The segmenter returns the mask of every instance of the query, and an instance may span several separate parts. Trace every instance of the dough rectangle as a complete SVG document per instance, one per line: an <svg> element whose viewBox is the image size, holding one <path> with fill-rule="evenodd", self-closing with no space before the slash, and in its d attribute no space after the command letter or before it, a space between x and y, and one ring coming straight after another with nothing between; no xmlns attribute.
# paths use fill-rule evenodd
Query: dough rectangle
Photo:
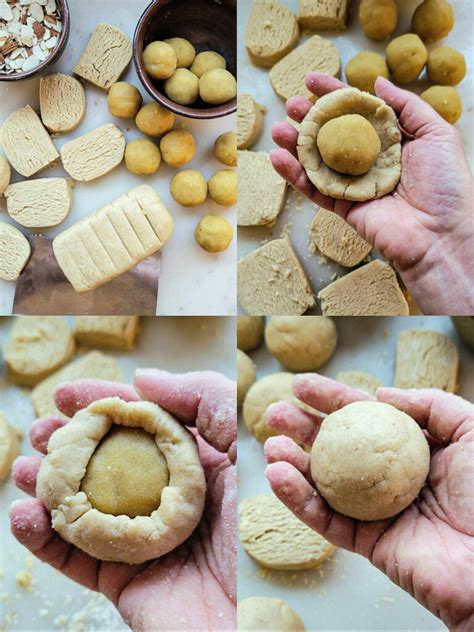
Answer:
<svg viewBox="0 0 474 632"><path fill-rule="evenodd" d="M346 28L346 21L349 3L348 0L298 0L298 11L297 16L298 22L301 28L312 30L341 30Z"/></svg>
<svg viewBox="0 0 474 632"><path fill-rule="evenodd" d="M139 326L139 316L80 316L76 318L75 336L76 342L82 346L94 348L104 348L124 350L130 350L134 348Z"/></svg>

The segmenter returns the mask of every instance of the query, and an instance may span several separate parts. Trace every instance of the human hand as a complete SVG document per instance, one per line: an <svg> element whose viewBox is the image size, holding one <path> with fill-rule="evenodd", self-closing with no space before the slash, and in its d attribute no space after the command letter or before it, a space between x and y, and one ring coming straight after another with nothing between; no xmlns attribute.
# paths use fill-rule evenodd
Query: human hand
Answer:
<svg viewBox="0 0 474 632"><path fill-rule="evenodd" d="M175 375L155 370L138 370L135 376L134 387L95 380L82 380L60 386L56 393L56 404L61 412L70 417L97 399L118 396L127 401L147 400L157 403L176 417L196 434L202 463L206 474L207 494L205 510L200 524L192 536L173 552L157 560L138 565L130 565L97 560L62 539L52 528L50 515L36 498L16 501L10 508L11 529L16 538L36 556L87 588L101 592L115 604L123 618L134 631L166 629L197 630L234 630L236 617L236 528L235 523L236 501L236 411L234 383L220 374L209 372ZM13 467L13 478L19 488L34 497L37 475L43 457L34 456L18 458ZM64 418L50 417L34 422L30 432L32 446L42 454L46 454L48 440L53 432L70 421Z"/></svg>
<svg viewBox="0 0 474 632"><path fill-rule="evenodd" d="M407 390L379 388L375 399L395 406L414 418L425 432L431 447L431 462L427 481L416 500L400 514L390 519L371 522L358 521L333 511L316 489L310 473L310 456L293 441L310 447L316 438L322 419L286 402L273 403L266 414L269 425L286 436L271 437L265 444L267 465L266 475L275 494L300 519L335 545L364 556L395 583L408 592L444 622L450 630L466 631L474 629L474 583L473 579L474 557L474 406L461 398L435 389ZM295 377L293 387L296 397L315 409L328 414L354 401L375 400L370 395L316 374L306 374Z"/></svg>
<svg viewBox="0 0 474 632"><path fill-rule="evenodd" d="M471 314L474 309L474 291L472 287L472 276L474 268L474 232L472 226L472 179L458 132L414 93L400 89L387 80L379 77L375 85L376 94L395 110L403 135L401 180L395 190L382 198L361 203L333 199L320 193L309 180L297 157L297 130L288 122L276 123L272 130L273 140L281 147L270 154L274 168L294 188L318 205L333 211L348 221L377 251L394 265L415 300L425 314ZM307 75L306 86L318 97L347 86L333 76L315 72ZM288 115L297 122L301 122L314 103L303 97L294 97L288 101L286 107Z"/></svg>

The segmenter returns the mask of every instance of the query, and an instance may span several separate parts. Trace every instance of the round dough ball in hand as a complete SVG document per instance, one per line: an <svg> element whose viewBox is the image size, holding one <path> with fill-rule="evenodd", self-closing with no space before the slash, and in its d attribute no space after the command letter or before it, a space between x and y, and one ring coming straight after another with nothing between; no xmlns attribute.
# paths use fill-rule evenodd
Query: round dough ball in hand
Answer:
<svg viewBox="0 0 474 632"><path fill-rule="evenodd" d="M149 44L145 49L143 53L143 61L146 72L154 79L166 79L172 76L177 67L177 59L176 54L172 46L165 42L160 41L156 41Z"/></svg>
<svg viewBox="0 0 474 632"><path fill-rule="evenodd" d="M230 223L223 217L216 215L206 215L199 223L195 231L195 238L199 245L206 251L212 253L216 253L226 251L233 239L233 229Z"/></svg>
<svg viewBox="0 0 474 632"><path fill-rule="evenodd" d="M237 166L237 134L233 130L220 135L217 139L214 146L214 153L218 161L227 166L232 167Z"/></svg>
<svg viewBox="0 0 474 632"><path fill-rule="evenodd" d="M431 82L437 85L450 86L455 86L463 80L466 74L466 62L463 54L452 48L445 46L434 49L429 54L427 64L427 73Z"/></svg>
<svg viewBox="0 0 474 632"><path fill-rule="evenodd" d="M249 356L238 348L237 350L237 399L238 407L241 407L248 391L256 380L256 369L255 365Z"/></svg>
<svg viewBox="0 0 474 632"><path fill-rule="evenodd" d="M380 76L385 78L389 78L389 71L385 59L377 53L370 51L363 51L354 56L347 64L345 71L347 82L360 90L375 94L375 90L374 86L376 79Z"/></svg>
<svg viewBox="0 0 474 632"><path fill-rule="evenodd" d="M135 118L141 108L142 102L142 97L138 89L134 86L125 82L118 82L113 84L108 95L108 105L110 113L114 116L120 118Z"/></svg>
<svg viewBox="0 0 474 632"><path fill-rule="evenodd" d="M253 350L260 346L263 340L264 332L264 316L237 316L237 344L238 348L245 352Z"/></svg>
<svg viewBox="0 0 474 632"><path fill-rule="evenodd" d="M428 53L425 46L417 34L408 33L394 39L387 47L386 54L387 64L395 82L402 84L409 83L416 80L419 76L425 65L428 58Z"/></svg>
<svg viewBox="0 0 474 632"><path fill-rule="evenodd" d="M394 516L404 510L418 495L427 477L430 463L430 449L421 429L411 417L388 404L370 401L363 401L350 404L330 414L324 420L311 450L311 474L318 490L333 509L352 518L367 521L380 520Z"/></svg>
<svg viewBox="0 0 474 632"><path fill-rule="evenodd" d="M463 108L460 95L454 87L446 86L432 86L425 91L419 96L428 103L450 124L455 124L462 114Z"/></svg>
<svg viewBox="0 0 474 632"><path fill-rule="evenodd" d="M418 35L427 43L431 43L443 38L449 34L454 25L454 15L452 7L446 0L424 0L417 8L414 13L412 19L411 30Z"/></svg>
<svg viewBox="0 0 474 632"><path fill-rule="evenodd" d="M181 105L190 105L197 100L199 93L199 81L195 75L189 70L185 68L179 68L170 78L165 81L164 86L166 95L173 101Z"/></svg>
<svg viewBox="0 0 474 632"><path fill-rule="evenodd" d="M279 599L264 597L250 597L239 602L237 606L237 628L240 632L261 630L279 632L305 632L305 627L303 622L296 612L285 602Z"/></svg>
<svg viewBox="0 0 474 632"><path fill-rule="evenodd" d="M234 76L226 70L222 69L215 69L207 72L199 78L199 93L202 100L206 103L213 105L219 105L235 98L237 91L237 84Z"/></svg>
<svg viewBox="0 0 474 632"><path fill-rule="evenodd" d="M174 114L166 108L156 102L152 102L143 106L138 113L135 121L138 128L142 133L152 137L157 137L162 135L171 130L174 124Z"/></svg>
<svg viewBox="0 0 474 632"><path fill-rule="evenodd" d="M160 148L163 159L168 166L177 168L193 160L195 153L195 140L191 133L185 130L173 130L165 135L160 142Z"/></svg>
<svg viewBox="0 0 474 632"><path fill-rule="evenodd" d="M176 174L171 181L170 191L175 201L186 207L193 207L204 203L207 197L208 187L207 182L199 171L193 170L183 170Z"/></svg>
<svg viewBox="0 0 474 632"><path fill-rule="evenodd" d="M222 170L215 173L209 181L208 184L210 197L218 204L227 207L235 205L237 201L237 172L233 170Z"/></svg>
<svg viewBox="0 0 474 632"><path fill-rule="evenodd" d="M207 72L214 69L226 69L226 59L221 55L213 51L204 51L197 55L190 69L195 75L199 78Z"/></svg>
<svg viewBox="0 0 474 632"><path fill-rule="evenodd" d="M177 37L166 39L165 42L171 46L175 52L177 60L177 68L189 68L195 59L196 53L194 46L187 40L183 38Z"/></svg>
<svg viewBox="0 0 474 632"><path fill-rule="evenodd" d="M381 150L381 141L372 124L360 114L347 114L330 120L322 126L317 138L317 145L324 163L339 173L351 175L360 175L366 173L374 165Z"/></svg>
<svg viewBox="0 0 474 632"><path fill-rule="evenodd" d="M127 144L125 151L125 165L130 172L136 175L142 176L151 175L157 172L161 163L161 156L159 148L151 141L147 139L136 139Z"/></svg>
<svg viewBox="0 0 474 632"><path fill-rule="evenodd" d="M391 36L396 29L398 20L398 12L395 0L361 0L359 7L359 22L362 29L368 38L379 41L386 39Z"/></svg>

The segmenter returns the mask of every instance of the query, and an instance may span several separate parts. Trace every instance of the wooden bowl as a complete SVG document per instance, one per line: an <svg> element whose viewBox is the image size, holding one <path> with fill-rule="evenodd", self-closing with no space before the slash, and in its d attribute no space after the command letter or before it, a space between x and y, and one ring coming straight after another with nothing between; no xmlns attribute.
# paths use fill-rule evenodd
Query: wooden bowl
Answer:
<svg viewBox="0 0 474 632"><path fill-rule="evenodd" d="M69 39L70 27L70 13L67 0L56 0L57 5L59 8L62 18L62 29L55 47L49 57L32 70L24 72L17 72L9 74L8 75L0 72L0 81L10 82L19 81L34 77L38 74L42 74L49 66L59 59L65 48Z"/></svg>
<svg viewBox="0 0 474 632"><path fill-rule="evenodd" d="M222 55L226 60L228 70L236 77L237 69L236 30L236 0L158 0L154 0L144 12L137 25L134 38L134 61L139 78L147 91L153 99L178 115L198 119L210 119L225 116L236 111L237 107L236 98L218 106L211 106L199 99L190 106L180 105L169 99L164 92L163 82L149 77L144 68L142 57L143 50L151 42L179 36L190 41L198 53L204 51L215 51Z"/></svg>

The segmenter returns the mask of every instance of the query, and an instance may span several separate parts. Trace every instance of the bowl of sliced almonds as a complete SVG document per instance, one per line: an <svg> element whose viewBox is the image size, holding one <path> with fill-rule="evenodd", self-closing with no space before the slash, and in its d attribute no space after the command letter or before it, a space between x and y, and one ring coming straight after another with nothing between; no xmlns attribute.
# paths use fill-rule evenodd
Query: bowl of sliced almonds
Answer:
<svg viewBox="0 0 474 632"><path fill-rule="evenodd" d="M16 81L30 78L44 70L61 55L68 41L70 26L70 15L67 0L0 0L0 81Z"/></svg>

